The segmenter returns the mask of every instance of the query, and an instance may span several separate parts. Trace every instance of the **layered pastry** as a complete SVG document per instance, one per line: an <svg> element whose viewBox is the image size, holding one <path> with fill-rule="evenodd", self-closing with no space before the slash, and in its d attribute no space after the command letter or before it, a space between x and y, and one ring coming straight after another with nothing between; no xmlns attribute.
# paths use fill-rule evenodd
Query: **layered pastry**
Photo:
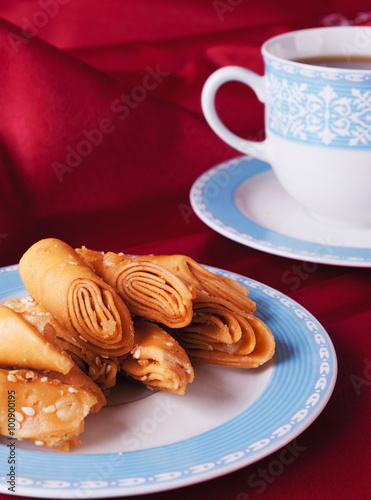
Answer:
<svg viewBox="0 0 371 500"><path fill-rule="evenodd" d="M192 364L208 364L244 368L256 368L271 359L275 350L275 340L267 325L255 315L256 305L250 298L246 288L231 278L219 275L183 255L149 255L137 257L123 254L97 252L83 247L75 250L59 239L47 238L36 243L25 252L19 264L19 273L30 296L8 301L0 307L0 433L11 437L8 412L9 394L13 395L13 430L17 439L29 439L37 445L51 447L65 451L80 444L79 438L87 416L100 410L107 402L103 391L115 386L118 373L150 389L183 394L195 376Z"/></svg>
<svg viewBox="0 0 371 500"><path fill-rule="evenodd" d="M251 313L240 313L232 310L226 306L226 301L214 298L204 299L195 300L194 307L194 315L191 324L179 330L173 330L173 335L185 349L192 362L199 364L210 364L243 368L255 368L265 363L273 357L275 350L275 340L270 330L264 322Z"/></svg>
<svg viewBox="0 0 371 500"><path fill-rule="evenodd" d="M116 377L119 366L118 358L110 355L109 351L98 350L105 353L100 354L88 348L86 342L82 340L80 336L72 333L68 330L42 306L29 296L24 298L6 301L6 306L19 313L26 320L35 327L38 332L42 334L44 338L51 339L53 344L63 350L68 354L75 364L104 390L113 387L116 382Z"/></svg>
<svg viewBox="0 0 371 500"><path fill-rule="evenodd" d="M30 440L37 445L51 447L64 451L80 445L79 436L84 430L85 419L89 413L97 413L106 403L106 398L98 386L74 363L72 359L58 344L53 342L53 336L45 336L41 333L19 313L2 305L0 311L0 434Z"/></svg>
<svg viewBox="0 0 371 500"><path fill-rule="evenodd" d="M192 300L195 294L191 287L186 286L183 281L167 269L155 263L133 258L132 256L110 252L104 254L83 247L75 250L93 267L94 271L117 291L127 306L131 313L140 317L157 322L172 328L180 328L189 324L192 318Z"/></svg>
<svg viewBox="0 0 371 500"><path fill-rule="evenodd" d="M143 320L136 320L134 323L135 337L135 343L129 355L121 362L121 370L127 376L145 385L148 389L155 390L161 390L180 394L184 394L188 384L192 382L194 378L194 371L189 359L185 351L173 337L162 328L156 324Z"/></svg>
<svg viewBox="0 0 371 500"><path fill-rule="evenodd" d="M47 238L36 243L28 249L22 257L19 264L19 273L28 293L67 329L72 333L77 335L86 343L86 347L100 354L106 355L119 356L129 352L133 345L134 333L130 312L113 288L107 283L95 274L85 261L68 245L60 240L53 238Z"/></svg>
<svg viewBox="0 0 371 500"><path fill-rule="evenodd" d="M248 297L248 289L236 281L231 278L217 275L204 267L188 256L180 255L148 255L137 257L138 260L151 262L161 266L167 269L177 276L190 288L194 289L197 296L206 294L227 300L240 310L245 311L254 312L256 309L256 303Z"/></svg>

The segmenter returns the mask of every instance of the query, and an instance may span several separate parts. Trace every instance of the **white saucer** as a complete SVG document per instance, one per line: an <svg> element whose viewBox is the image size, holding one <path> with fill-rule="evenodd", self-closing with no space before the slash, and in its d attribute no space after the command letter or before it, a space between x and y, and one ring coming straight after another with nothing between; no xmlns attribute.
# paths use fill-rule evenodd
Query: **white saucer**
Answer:
<svg viewBox="0 0 371 500"><path fill-rule="evenodd" d="M362 229L331 226L312 217L283 190L269 164L245 156L236 158L212 168L199 177L192 187L190 195L191 204L195 212L202 221L216 231L230 239L251 247L281 256L320 263L359 267L371 267L371 228Z"/></svg>

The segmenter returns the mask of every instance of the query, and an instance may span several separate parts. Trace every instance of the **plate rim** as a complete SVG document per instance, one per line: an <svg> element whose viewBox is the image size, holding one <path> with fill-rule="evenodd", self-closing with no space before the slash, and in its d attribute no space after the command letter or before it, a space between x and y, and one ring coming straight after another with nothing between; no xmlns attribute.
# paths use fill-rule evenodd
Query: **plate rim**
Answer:
<svg viewBox="0 0 371 500"><path fill-rule="evenodd" d="M326 247L334 252L329 256L311 251L315 247L319 247L316 243L284 234L267 228L250 219L238 209L234 202L230 203L230 208L233 213L243 217L246 225L246 231L242 231L231 224L227 217L223 219L215 215L206 202L204 194L205 186L222 171L232 171L232 179L235 175L234 182L220 189L219 193L225 199L232 194L246 181L262 173L273 171L271 166L267 163L247 155L242 155L231 158L212 167L201 174L193 183L190 190L189 197L191 206L195 213L207 226L227 238L249 247L271 254L287 258L292 258L322 264L367 268L371 267L371 248L348 247L333 245L326 243ZM240 177L233 173L232 169L244 162L250 162L254 165L249 165ZM268 235L272 236L275 241L264 240L256 236L257 230L262 230ZM340 249L344 251L353 251L354 255L344 257L337 255ZM368 251L370 252L370 258L356 256L357 252ZM293 248L295 242L308 247L302 250ZM258 171L253 172L253 168Z"/></svg>
<svg viewBox="0 0 371 500"><path fill-rule="evenodd" d="M248 290L252 293L254 286L262 290L267 290L267 296L271 293L276 294L283 300L298 308L310 319L315 321L320 332L326 339L326 344L330 348L332 361L331 368L331 378L319 405L303 422L298 424L293 432L287 432L285 437L278 442L273 440L268 446L262 446L260 450L253 455L253 460L237 460L224 464L222 469L211 469L198 476L183 477L181 482L174 481L153 483L146 482L146 488L116 488L89 490L89 498L109 498L119 496L123 497L137 495L156 493L163 491L174 490L227 475L250 465L282 448L298 436L315 421L326 406L333 392L336 383L338 368L336 352L331 339L321 323L304 307L294 300L270 286L248 277L213 266L204 265L210 270L236 279L246 285L255 285ZM77 492L82 488L65 490L65 489L40 488L18 485L16 494L39 498L75 498ZM5 272L15 272L19 276L17 265L0 268L0 276ZM0 486L0 492L7 493L6 486L1 481ZM228 425L236 416L220 425L216 429ZM194 439L214 431L213 429L189 439ZM26 455L41 453L37 451L21 450L26 452ZM73 455L78 460L89 455L83 454ZM95 454L94 456L118 455L114 453ZM165 445L151 449L153 450L165 448L173 445ZM58 454L46 454L50 456L65 456ZM241 415L248 410L249 406L239 414ZM181 446L182 441L173 444ZM274 365L271 376L274 374ZM124 453L137 453L133 451ZM267 390L265 386L263 393ZM6 294L0 296L4 298ZM232 454L237 453L233 450Z"/></svg>

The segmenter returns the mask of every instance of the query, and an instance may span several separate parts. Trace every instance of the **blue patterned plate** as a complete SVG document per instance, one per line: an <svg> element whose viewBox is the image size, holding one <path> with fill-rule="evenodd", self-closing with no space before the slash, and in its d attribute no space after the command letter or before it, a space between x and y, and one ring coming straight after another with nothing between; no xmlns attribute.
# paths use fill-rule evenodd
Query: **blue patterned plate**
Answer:
<svg viewBox="0 0 371 500"><path fill-rule="evenodd" d="M16 443L16 494L34 497L61 498L102 498L143 494L169 490L197 483L221 476L251 464L285 446L307 428L326 406L335 385L337 370L336 354L330 338L319 322L304 308L286 296L268 286L236 274L209 267L212 272L233 278L250 290L250 297L257 302L257 315L268 324L276 339L277 347L273 361L255 370L244 370L209 366L197 368L195 380L188 388L184 396L158 392L139 398L135 397L129 402L104 408L98 414L87 416L85 431L81 436L82 446L68 454L38 447L24 440ZM20 297L26 294L16 266L0 268L0 303L11 297ZM9 452L6 437L0 437L0 491L8 493L7 477Z"/></svg>
<svg viewBox="0 0 371 500"><path fill-rule="evenodd" d="M193 184L190 195L191 204L198 217L211 228L230 239L265 252L291 258L320 263L358 267L371 267L371 228L334 227L313 218L286 193L280 185L269 164L246 156L241 156L216 166L202 174Z"/></svg>

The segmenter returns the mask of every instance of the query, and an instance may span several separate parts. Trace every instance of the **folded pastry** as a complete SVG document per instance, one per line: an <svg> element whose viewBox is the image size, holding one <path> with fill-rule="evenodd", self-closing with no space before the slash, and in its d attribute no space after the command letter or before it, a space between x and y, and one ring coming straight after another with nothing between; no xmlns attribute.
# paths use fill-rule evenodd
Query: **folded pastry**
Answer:
<svg viewBox="0 0 371 500"><path fill-rule="evenodd" d="M72 359L75 364L104 390L115 385L119 363L117 357L109 357L106 355L101 355L87 347L87 343L83 341L77 334L73 334L68 330L57 320L42 306L29 296L21 299L9 300L6 303L7 309L12 308L14 316L18 312L18 317L34 327L41 336L46 340L69 355L70 363ZM26 366L35 367L26 363ZM0 365L2 364L0 353ZM0 311L0 321L1 319L1 309Z"/></svg>
<svg viewBox="0 0 371 500"><path fill-rule="evenodd" d="M117 291L127 306L130 312L143 318L161 323L172 328L179 328L190 323L192 316L192 303L193 293L182 281L170 271L163 267L151 262L138 260L128 255L109 252L105 254L82 247L76 250L93 268L95 272Z"/></svg>
<svg viewBox="0 0 371 500"><path fill-rule="evenodd" d="M222 298L229 301L241 310L252 312L256 311L256 304L248 296L248 290L242 285L236 281L230 278L218 275L210 271L189 257L182 255L163 255L159 256L151 255L136 257L137 259L150 261L167 269L180 278L188 287L192 287L196 290L197 296L207 293L213 296Z"/></svg>
<svg viewBox="0 0 371 500"><path fill-rule="evenodd" d="M135 344L130 353L121 363L121 371L126 375L144 384L148 389L168 391L179 394L184 394L187 384L192 382L194 378L194 370L185 351L172 336L156 324L142 320L136 320L134 323L135 335Z"/></svg>
<svg viewBox="0 0 371 500"><path fill-rule="evenodd" d="M40 446L45 446L66 451L81 444L78 437L84 430L84 419L91 411L98 411L105 402L104 396L95 384L75 366L66 375L42 370L10 369L0 368L0 434L19 439L28 439Z"/></svg>
<svg viewBox="0 0 371 500"><path fill-rule="evenodd" d="M92 350L105 355L119 356L129 352L133 344L133 325L129 311L114 289L94 273L85 261L67 244L57 239L49 238L36 243L28 249L22 257L19 264L19 272L28 293L65 327L72 333L78 334L82 340L87 342L87 347Z"/></svg>
<svg viewBox="0 0 371 500"><path fill-rule="evenodd" d="M0 366L16 366L39 369L47 369L66 374L70 371L74 364L70 356L59 346L45 337L30 323L25 318L8 307L0 304Z"/></svg>
<svg viewBox="0 0 371 500"><path fill-rule="evenodd" d="M247 313L241 315L228 309L225 305L215 302L200 300L194 303L194 315L191 324L181 329L173 331L173 335L185 349L191 361L200 364L212 364L243 368L254 368L266 362L274 356L275 346L274 337L265 323L253 315Z"/></svg>

